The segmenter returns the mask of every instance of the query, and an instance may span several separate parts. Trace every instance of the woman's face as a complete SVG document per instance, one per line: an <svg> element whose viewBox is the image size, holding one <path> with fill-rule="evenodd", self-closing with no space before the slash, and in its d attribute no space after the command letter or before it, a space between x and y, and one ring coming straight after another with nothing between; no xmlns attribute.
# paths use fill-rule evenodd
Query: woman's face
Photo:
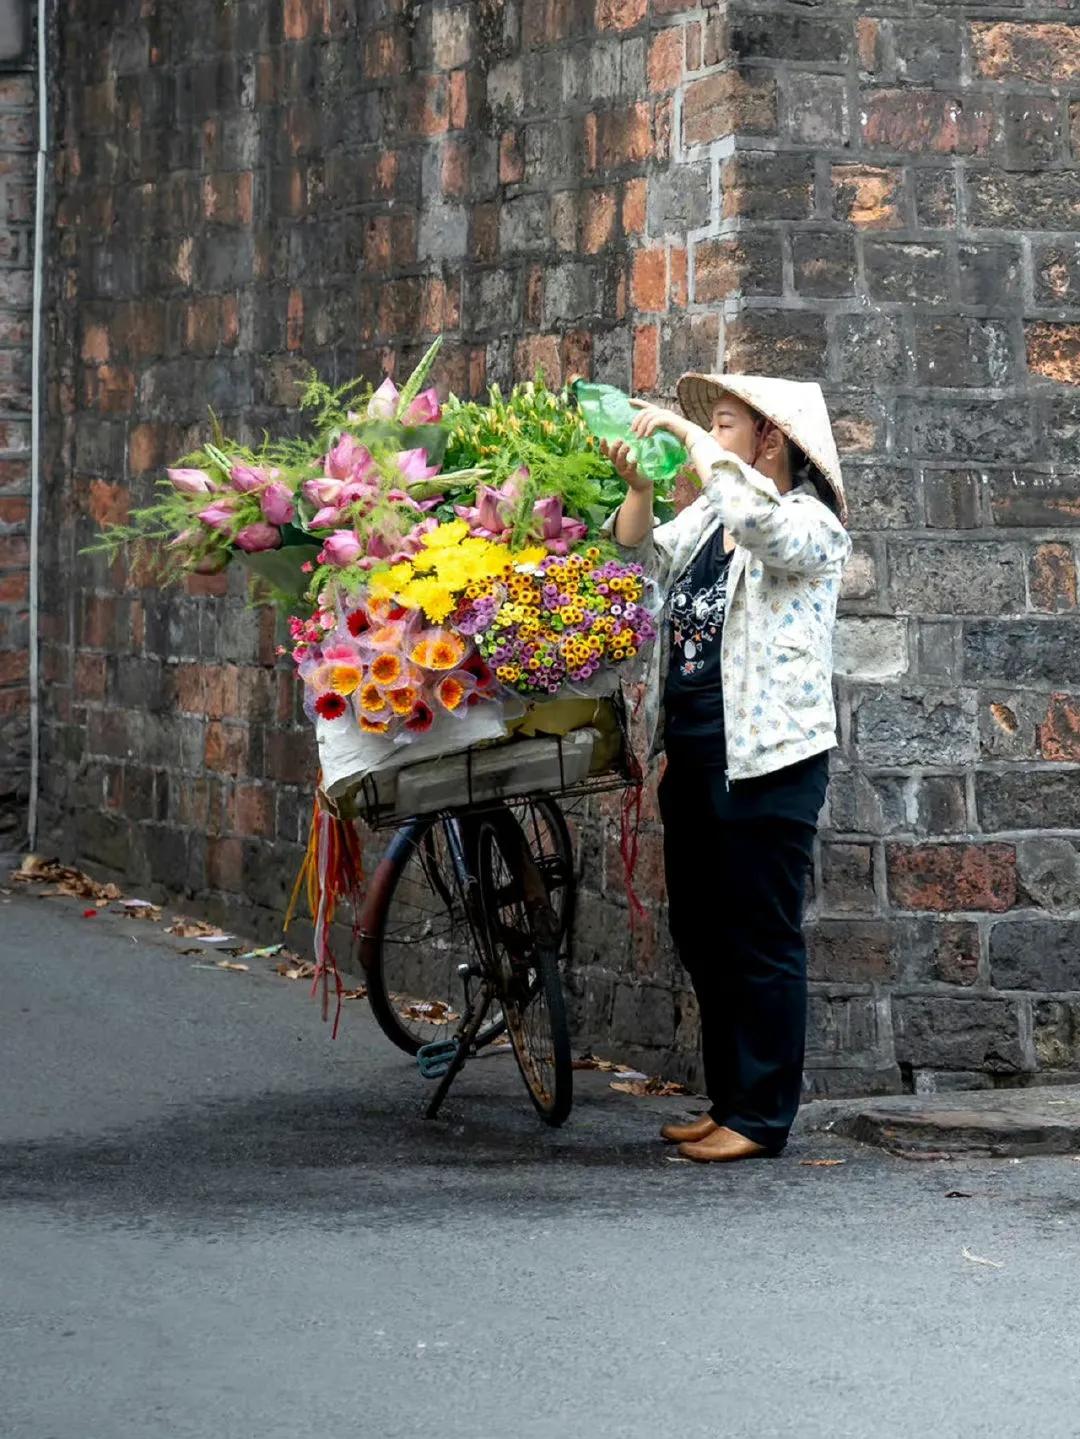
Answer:
<svg viewBox="0 0 1080 1439"><path fill-rule="evenodd" d="M722 395L715 404L712 417L711 436L728 451L749 465L754 462L761 437L761 421L754 411L740 399L730 395Z"/></svg>

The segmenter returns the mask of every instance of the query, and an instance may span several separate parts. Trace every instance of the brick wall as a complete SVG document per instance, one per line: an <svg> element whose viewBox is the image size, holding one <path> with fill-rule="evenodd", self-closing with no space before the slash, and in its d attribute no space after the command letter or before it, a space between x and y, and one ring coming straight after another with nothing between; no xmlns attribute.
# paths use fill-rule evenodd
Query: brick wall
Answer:
<svg viewBox="0 0 1080 1439"><path fill-rule="evenodd" d="M207 404L241 432L280 423L298 377L311 362L335 377L408 362L433 332L447 333L441 380L468 394L542 366L554 380L574 369L664 395L686 367L759 369L826 382L850 486L857 551L847 573L838 651L843 742L815 873L810 1077L818 1088L894 1087L921 1074L992 1074L1007 1082L1080 1068L1080 738L1080 671L1074 674L1080 401L1080 28L1030 7L953 7L695 3L691 0L239 1L175 7L147 0L65 0L57 87L65 139L58 160L47 583L47 810L58 847L148 884L184 889L230 923L270 930L299 856L315 758L289 675L275 668L270 617L244 607L238 577L199 580L172 596L77 552L98 523L146 494L161 463L201 430ZM572 984L581 1034L670 1070L694 1070L695 1014L666 939L656 815L649 801L640 883L650 914L629 932L610 800L580 821L584 893Z"/></svg>
<svg viewBox="0 0 1080 1439"><path fill-rule="evenodd" d="M29 780L30 743L28 673L28 615L29 419L31 404L31 313L37 120L32 58L0 59L0 849L14 849L25 835Z"/></svg>

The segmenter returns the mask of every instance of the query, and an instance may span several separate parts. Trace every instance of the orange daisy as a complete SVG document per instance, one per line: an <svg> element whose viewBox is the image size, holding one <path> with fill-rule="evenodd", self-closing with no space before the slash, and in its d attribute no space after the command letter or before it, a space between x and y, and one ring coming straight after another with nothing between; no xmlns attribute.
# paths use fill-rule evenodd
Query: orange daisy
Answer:
<svg viewBox="0 0 1080 1439"><path fill-rule="evenodd" d="M330 677L330 688L340 695L351 695L360 685L363 677L360 669L351 665L343 664L333 666Z"/></svg>
<svg viewBox="0 0 1080 1439"><path fill-rule="evenodd" d="M462 638L451 631L435 630L421 636L410 653L410 658L416 663L428 669L439 670L449 670L454 668L464 656L466 646Z"/></svg>
<svg viewBox="0 0 1080 1439"><path fill-rule="evenodd" d="M436 688L436 694L439 701L446 710L453 712L459 708L466 693L466 687L460 680L453 675L447 675L439 683Z"/></svg>
<svg viewBox="0 0 1080 1439"><path fill-rule="evenodd" d="M365 715L361 714L359 721L359 727L363 733L381 734L386 733L389 728L390 720L374 720L369 718Z"/></svg>
<svg viewBox="0 0 1080 1439"><path fill-rule="evenodd" d="M385 686L393 684L401 675L402 666L399 656L391 651L384 651L376 657L371 666L371 675L379 684Z"/></svg>
<svg viewBox="0 0 1080 1439"><path fill-rule="evenodd" d="M362 710L377 714L386 709L386 699L376 683L367 682L360 691L360 705Z"/></svg>
<svg viewBox="0 0 1080 1439"><path fill-rule="evenodd" d="M405 686L388 691L386 697L393 712L399 715L407 714L411 712L416 702L418 691L414 686Z"/></svg>

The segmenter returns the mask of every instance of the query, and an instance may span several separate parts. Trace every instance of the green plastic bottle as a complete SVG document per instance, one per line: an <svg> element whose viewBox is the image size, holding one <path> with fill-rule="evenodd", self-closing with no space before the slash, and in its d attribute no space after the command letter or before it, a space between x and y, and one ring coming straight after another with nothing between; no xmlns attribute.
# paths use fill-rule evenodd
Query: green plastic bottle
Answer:
<svg viewBox="0 0 1080 1439"><path fill-rule="evenodd" d="M625 394L614 386L578 380L573 384L573 394L590 432L600 440L627 442L639 470L654 483L671 479L688 465L689 459L686 449L676 437L667 431L661 430L641 441L631 433L631 423L636 412Z"/></svg>

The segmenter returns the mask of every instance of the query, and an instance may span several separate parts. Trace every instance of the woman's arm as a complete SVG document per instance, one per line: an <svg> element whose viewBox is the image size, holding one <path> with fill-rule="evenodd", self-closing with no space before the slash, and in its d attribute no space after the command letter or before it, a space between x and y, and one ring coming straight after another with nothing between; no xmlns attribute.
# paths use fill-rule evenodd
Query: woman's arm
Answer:
<svg viewBox="0 0 1080 1439"><path fill-rule="evenodd" d="M838 519L821 501L784 503L774 483L724 448L711 435L679 414L652 406L641 406L634 422L634 431L643 438L661 428L669 430L687 447L692 465L702 483L703 497L738 544L756 554L769 567L791 573L818 573L847 560L852 542Z"/></svg>

